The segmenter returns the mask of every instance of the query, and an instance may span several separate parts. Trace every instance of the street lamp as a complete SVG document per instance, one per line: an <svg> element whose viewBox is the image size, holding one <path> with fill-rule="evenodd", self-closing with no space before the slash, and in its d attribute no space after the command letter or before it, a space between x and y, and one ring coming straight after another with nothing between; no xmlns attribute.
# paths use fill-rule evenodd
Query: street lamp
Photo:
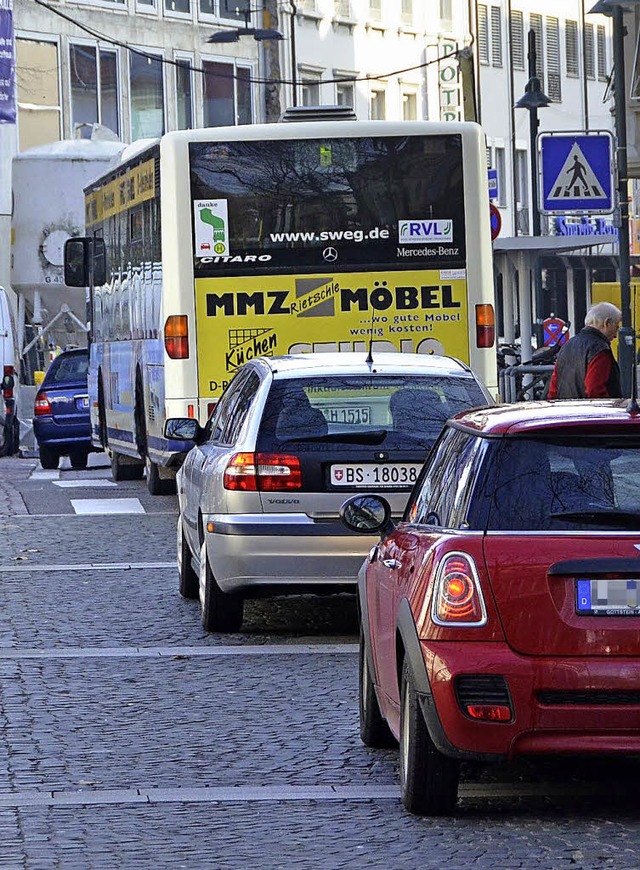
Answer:
<svg viewBox="0 0 640 870"><path fill-rule="evenodd" d="M618 234L619 252L620 292L622 319L622 326L618 335L618 351L623 395L630 395L632 383L632 370L635 358L635 332L632 327L631 308L628 189L626 113L624 38L623 6L636 6L638 1L627 0L623 3L618 0L599 0L588 14L598 13L611 17L613 25L614 103L616 138L616 161L618 185L618 198L619 230Z"/></svg>
<svg viewBox="0 0 640 870"><path fill-rule="evenodd" d="M531 28L528 33L528 69L529 79L525 87L525 94L516 102L516 108L523 108L529 110L530 130L530 167L531 189L531 224L533 236L541 236L540 214L538 203L538 181L537 148L536 138L539 125L538 114L538 109L548 106L552 100L543 92L540 80L537 76L537 65L535 31ZM542 348L544 341L542 318L543 304L542 276L539 256L534 265L534 281L536 320L535 328L537 348Z"/></svg>
<svg viewBox="0 0 640 870"><path fill-rule="evenodd" d="M549 105L551 101L542 90L540 79L537 77L536 64L535 30L530 29L528 35L528 68L529 80L525 87L525 94L516 102L516 108L523 108L528 110L530 114L530 157L531 191L532 235L537 236L541 235L540 216L538 205L538 178L536 152L537 153L536 139L539 122L537 113L539 108L543 108Z"/></svg>

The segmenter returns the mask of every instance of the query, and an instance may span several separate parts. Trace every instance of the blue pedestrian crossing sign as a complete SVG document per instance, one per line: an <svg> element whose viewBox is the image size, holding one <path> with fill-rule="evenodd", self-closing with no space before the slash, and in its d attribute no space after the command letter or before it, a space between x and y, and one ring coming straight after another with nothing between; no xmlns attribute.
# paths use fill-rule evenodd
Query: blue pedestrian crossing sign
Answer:
<svg viewBox="0 0 640 870"><path fill-rule="evenodd" d="M545 214L578 212L583 213L609 213L614 210L613 191L613 136L607 132L600 131L591 133L580 132L556 134L543 134L539 136L542 164L542 202L540 211Z"/></svg>

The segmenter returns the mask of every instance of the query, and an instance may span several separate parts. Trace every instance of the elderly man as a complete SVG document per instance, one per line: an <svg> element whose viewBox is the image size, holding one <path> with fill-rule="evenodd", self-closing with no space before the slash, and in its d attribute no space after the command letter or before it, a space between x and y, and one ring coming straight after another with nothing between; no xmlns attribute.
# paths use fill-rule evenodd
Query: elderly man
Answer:
<svg viewBox="0 0 640 870"><path fill-rule="evenodd" d="M621 312L614 304L603 302L590 307L585 319L585 327L560 350L551 379L548 394L548 399L573 399L584 398L621 397L620 370L611 350L611 341L616 337L621 324Z"/></svg>

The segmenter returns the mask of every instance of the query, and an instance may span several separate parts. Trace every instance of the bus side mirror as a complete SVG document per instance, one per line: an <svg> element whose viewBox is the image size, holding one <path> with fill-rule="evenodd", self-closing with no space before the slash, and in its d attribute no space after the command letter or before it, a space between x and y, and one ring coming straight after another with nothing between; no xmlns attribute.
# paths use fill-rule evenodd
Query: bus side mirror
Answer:
<svg viewBox="0 0 640 870"><path fill-rule="evenodd" d="M104 240L98 237L77 237L66 240L64 248L64 279L67 286L74 287L101 286L106 282L106 252Z"/></svg>

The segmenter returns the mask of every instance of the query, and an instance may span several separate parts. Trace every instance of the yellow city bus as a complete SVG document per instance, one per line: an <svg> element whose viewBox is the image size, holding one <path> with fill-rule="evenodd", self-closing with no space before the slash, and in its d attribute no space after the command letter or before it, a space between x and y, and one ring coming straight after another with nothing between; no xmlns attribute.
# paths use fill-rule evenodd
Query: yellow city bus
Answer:
<svg viewBox="0 0 640 870"><path fill-rule="evenodd" d="M317 351L406 352L451 355L469 364L495 395L497 390L492 265L485 141L481 127L468 123L331 120L179 131L124 150L118 163L85 190L87 238L73 242L92 246L94 272L75 279L90 281L92 317L89 384L93 438L111 451L114 478L141 476L146 462L150 491L168 491L186 446L164 438L164 421L170 417L197 416L203 423L238 367L255 356Z"/></svg>

